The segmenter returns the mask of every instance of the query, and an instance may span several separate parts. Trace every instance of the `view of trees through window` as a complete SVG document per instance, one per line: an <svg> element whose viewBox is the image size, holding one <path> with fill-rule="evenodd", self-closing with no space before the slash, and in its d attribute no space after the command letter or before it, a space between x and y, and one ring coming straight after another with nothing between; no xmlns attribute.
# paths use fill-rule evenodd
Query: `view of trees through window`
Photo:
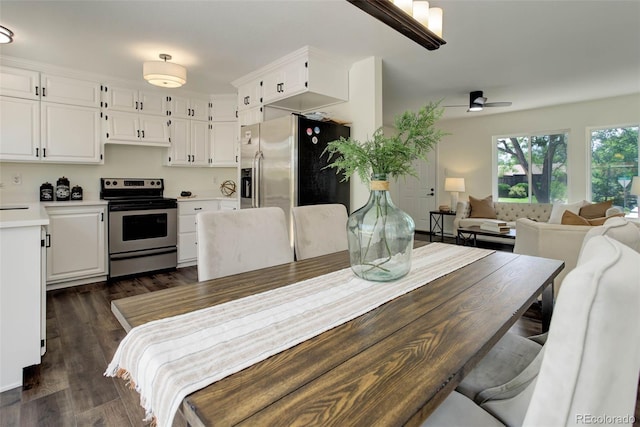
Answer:
<svg viewBox="0 0 640 427"><path fill-rule="evenodd" d="M638 176L639 145L638 138L639 127L634 125L629 127L620 127L591 130L591 197L593 202L613 200L613 205L623 207L626 213L638 210L638 197L629 194L631 180L633 176Z"/></svg>
<svg viewBox="0 0 640 427"><path fill-rule="evenodd" d="M552 203L558 201L566 201L567 195L567 175L566 171L568 134L564 133L548 134L500 138L496 139L498 178L498 200L502 202L543 203Z"/></svg>

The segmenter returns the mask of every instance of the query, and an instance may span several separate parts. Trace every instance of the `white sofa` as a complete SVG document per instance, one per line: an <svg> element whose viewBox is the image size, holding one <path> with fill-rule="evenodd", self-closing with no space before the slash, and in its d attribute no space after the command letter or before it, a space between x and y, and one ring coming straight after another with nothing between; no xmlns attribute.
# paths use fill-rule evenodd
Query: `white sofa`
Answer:
<svg viewBox="0 0 640 427"><path fill-rule="evenodd" d="M516 220L523 218L528 218L540 222L547 222L551 216L552 204L532 203L521 203L493 202L494 207L496 214L498 220L506 221L510 228L516 228ZM453 234L457 236L457 231L459 227L480 226L487 218L472 218L469 216L471 212L471 206L468 201L458 202L456 210L456 216L453 222ZM478 236L478 240L484 240L505 243L513 245L514 243L513 239L495 238L487 236Z"/></svg>
<svg viewBox="0 0 640 427"><path fill-rule="evenodd" d="M521 218L516 221L516 237L514 249L514 253L563 260L566 265L555 280L555 291L556 295L564 276L575 267L585 236L588 232L600 228L593 226L552 224L542 222L538 222L525 218ZM640 221L630 221L619 218L614 218L607 221L606 225L610 224L631 223L635 225L640 229Z"/></svg>

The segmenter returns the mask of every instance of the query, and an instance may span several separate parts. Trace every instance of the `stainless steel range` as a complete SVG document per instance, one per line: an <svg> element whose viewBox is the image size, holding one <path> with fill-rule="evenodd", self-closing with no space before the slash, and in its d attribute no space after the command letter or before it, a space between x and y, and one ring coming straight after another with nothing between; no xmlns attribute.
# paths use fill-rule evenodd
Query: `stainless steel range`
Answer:
<svg viewBox="0 0 640 427"><path fill-rule="evenodd" d="M108 200L109 222L109 277L113 278L147 272L175 268L177 264L177 199L163 198L164 186L164 179L101 178L101 186L100 199Z"/></svg>

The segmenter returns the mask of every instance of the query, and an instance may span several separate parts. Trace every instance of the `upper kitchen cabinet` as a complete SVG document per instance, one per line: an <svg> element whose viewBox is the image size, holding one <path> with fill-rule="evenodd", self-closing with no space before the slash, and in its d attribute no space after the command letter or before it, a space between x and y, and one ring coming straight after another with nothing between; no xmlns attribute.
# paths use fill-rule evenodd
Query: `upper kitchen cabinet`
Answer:
<svg viewBox="0 0 640 427"><path fill-rule="evenodd" d="M150 115L129 113L117 111L103 112L105 126L104 131L104 142L109 143L148 146L169 146L169 119L166 117L162 117Z"/></svg>
<svg viewBox="0 0 640 427"><path fill-rule="evenodd" d="M0 66L0 95L27 99L40 100L40 72L36 71L4 66Z"/></svg>
<svg viewBox="0 0 640 427"><path fill-rule="evenodd" d="M241 109L243 97L240 91L245 85L257 80L262 81L262 104L268 105L292 111L301 112L319 108L348 100L348 70L347 66L329 55L310 46L306 46L250 74L231 83L239 89L239 109Z"/></svg>
<svg viewBox="0 0 640 427"><path fill-rule="evenodd" d="M221 122L236 121L238 108L237 107L237 102L238 98L236 94L221 94L211 96L210 109L210 120L216 122Z"/></svg>
<svg viewBox="0 0 640 427"><path fill-rule="evenodd" d="M194 166L205 167L209 166L210 160L209 123L203 121L172 118L170 126L171 142L171 146L168 152L168 166Z"/></svg>
<svg viewBox="0 0 640 427"><path fill-rule="evenodd" d="M171 95L167 97L169 103L170 117L189 119L193 120L208 121L209 117L209 101L205 99L189 98Z"/></svg>
<svg viewBox="0 0 640 427"><path fill-rule="evenodd" d="M0 161L73 163L94 164L103 162L102 148L100 144L100 117L99 102L100 84L96 82L42 73L35 71L9 67L0 67L1 94L0 99Z"/></svg>
<svg viewBox="0 0 640 427"><path fill-rule="evenodd" d="M263 78L261 76L256 78L251 78L246 81L246 77L232 83L232 84L238 88L238 98L237 103L239 112L242 111L263 106Z"/></svg>
<svg viewBox="0 0 640 427"><path fill-rule="evenodd" d="M149 115L168 116L169 107L166 94L159 91L145 91L114 86L112 85L102 85L102 105L107 111L111 110L135 113L143 113Z"/></svg>
<svg viewBox="0 0 640 427"><path fill-rule="evenodd" d="M214 122L210 123L211 159L211 165L216 166L233 167L237 166L238 128L237 122Z"/></svg>

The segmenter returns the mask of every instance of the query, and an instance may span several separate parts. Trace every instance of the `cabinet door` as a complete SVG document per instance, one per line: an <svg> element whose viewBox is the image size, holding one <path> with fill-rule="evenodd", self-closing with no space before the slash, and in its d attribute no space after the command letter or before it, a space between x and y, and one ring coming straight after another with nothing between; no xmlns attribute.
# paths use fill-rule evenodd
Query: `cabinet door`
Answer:
<svg viewBox="0 0 640 427"><path fill-rule="evenodd" d="M306 91L307 89L307 59L306 57L298 59L284 66L282 70L282 78L284 83L281 89L281 95L285 97Z"/></svg>
<svg viewBox="0 0 640 427"><path fill-rule="evenodd" d="M213 165L235 166L237 163L237 134L238 124L235 122L215 122L211 124L211 140Z"/></svg>
<svg viewBox="0 0 640 427"><path fill-rule="evenodd" d="M274 100L280 99L283 95L284 79L284 74L281 69L272 72L265 75L263 79L263 95L262 93L263 102L266 104Z"/></svg>
<svg viewBox="0 0 640 427"><path fill-rule="evenodd" d="M141 115L139 116L140 128L140 142L144 144L163 145L169 146L169 134L168 119L163 117Z"/></svg>
<svg viewBox="0 0 640 427"><path fill-rule="evenodd" d="M0 160L19 160L30 161L37 160L36 156L39 152L40 130L40 114L39 101L9 97L0 96Z"/></svg>
<svg viewBox="0 0 640 427"><path fill-rule="evenodd" d="M170 95L170 105L171 117L176 118L180 118L187 119L191 118L190 115L189 99L185 97Z"/></svg>
<svg viewBox="0 0 640 427"><path fill-rule="evenodd" d="M213 121L233 121L237 119L237 96L234 94L226 94L224 95L213 95L212 100L211 117Z"/></svg>
<svg viewBox="0 0 640 427"><path fill-rule="evenodd" d="M42 157L44 161L78 163L101 163L100 131L100 116L99 109L95 108L77 106L45 102L41 102L41 137Z"/></svg>
<svg viewBox="0 0 640 427"><path fill-rule="evenodd" d="M208 166L210 158L209 139L209 127L207 122L192 120L190 124L191 154L192 165L199 166Z"/></svg>
<svg viewBox="0 0 640 427"><path fill-rule="evenodd" d="M107 109L128 112L137 112L139 108L138 91L132 89L116 87L117 86L106 86L104 93L106 99L105 101Z"/></svg>
<svg viewBox="0 0 640 427"><path fill-rule="evenodd" d="M241 126L254 124L262 122L264 117L263 112L263 107L257 107L252 109L244 110L238 110L238 124Z"/></svg>
<svg viewBox="0 0 640 427"><path fill-rule="evenodd" d="M46 74L42 74L41 78L42 92L41 100L51 102L90 107L100 107L100 83Z"/></svg>
<svg viewBox="0 0 640 427"><path fill-rule="evenodd" d="M263 79L256 79L238 88L238 111L243 110L255 107L263 103Z"/></svg>
<svg viewBox="0 0 640 427"><path fill-rule="evenodd" d="M118 141L132 141L136 142L139 141L138 135L139 125L138 115L130 113L110 111L105 116L106 123L107 125L106 138L105 142Z"/></svg>
<svg viewBox="0 0 640 427"><path fill-rule="evenodd" d="M4 66L0 66L0 95L36 100L40 99L40 72Z"/></svg>
<svg viewBox="0 0 640 427"><path fill-rule="evenodd" d="M179 119L173 118L170 125L171 143L171 147L169 151L169 165L188 165L190 161L190 121L185 119Z"/></svg>
<svg viewBox="0 0 640 427"><path fill-rule="evenodd" d="M178 254L178 263L181 263L195 261L197 258L197 237L195 232L191 232L189 233L180 233L178 236L177 246Z"/></svg>
<svg viewBox="0 0 640 427"><path fill-rule="evenodd" d="M168 107L167 106L166 95L159 92L151 92L141 91L138 96L139 104L139 111L148 114L162 116L167 116Z"/></svg>
<svg viewBox="0 0 640 427"><path fill-rule="evenodd" d="M47 252L47 283L102 275L106 274L106 264L105 227L106 208L101 206L63 208L53 207L46 208L50 222L48 228L51 244Z"/></svg>

